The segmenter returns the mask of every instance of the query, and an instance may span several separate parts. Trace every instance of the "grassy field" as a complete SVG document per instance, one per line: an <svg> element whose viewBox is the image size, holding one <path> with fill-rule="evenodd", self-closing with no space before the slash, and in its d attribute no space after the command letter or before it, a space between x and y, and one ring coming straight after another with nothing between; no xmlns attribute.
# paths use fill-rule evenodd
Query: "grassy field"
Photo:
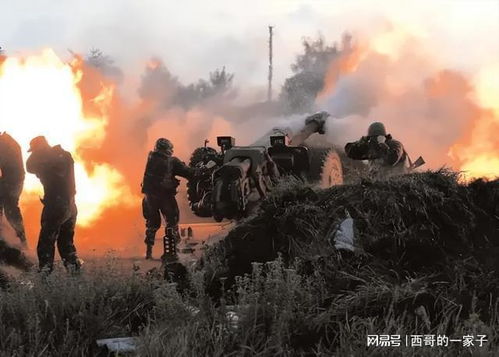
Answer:
<svg viewBox="0 0 499 357"><path fill-rule="evenodd" d="M442 292L432 303L439 312L429 312L424 298L428 282L424 278L414 279L402 285L379 280L364 281L352 292L334 296L328 294L327 280L319 273L302 275L299 267L286 267L280 259L263 265L254 263L253 273L237 280L235 286L215 302L205 294L202 272L193 272L191 289L180 294L175 285L166 283L159 277L138 271L125 274L112 268L89 271L78 277L69 277L62 271L56 272L44 283L35 274L27 274L23 283L12 284L8 292L0 292L0 355L5 356L84 356L107 355L94 344L97 339L109 337L139 336L138 355L147 356L305 355L342 356L419 354L424 356L443 355L497 355L498 321L497 301L492 301L478 310L478 301L472 301L472 311L464 312L464 304L450 300ZM446 347L367 347L366 340L368 335L446 335L452 338L473 335L486 334L488 341L483 347L465 348L458 342ZM229 312L237 312L238 319L229 316ZM446 289L458 289L447 285ZM345 270L345 278L350 278Z"/></svg>
<svg viewBox="0 0 499 357"><path fill-rule="evenodd" d="M380 183L370 182L321 191L292 182L275 191L258 213L234 229L225 241L211 249L201 264L190 269L188 281L181 284L164 282L160 272L148 272L137 269L123 270L112 257L98 267L89 267L79 276L69 276L60 268L45 281L35 273L23 274L0 293L0 355L5 356L84 356L107 355L94 344L97 339L109 337L138 336L137 355L146 356L297 356L313 356L416 355L420 356L499 355L499 290L496 258L498 182L461 184L450 173L438 172ZM328 240L329 232L345 215L345 210L355 219L358 249L355 253L336 251ZM405 347L406 335L445 335L452 339L482 335L487 339L483 346L464 347L461 342L450 342L448 347ZM401 347L367 347L367 335L401 335Z"/></svg>

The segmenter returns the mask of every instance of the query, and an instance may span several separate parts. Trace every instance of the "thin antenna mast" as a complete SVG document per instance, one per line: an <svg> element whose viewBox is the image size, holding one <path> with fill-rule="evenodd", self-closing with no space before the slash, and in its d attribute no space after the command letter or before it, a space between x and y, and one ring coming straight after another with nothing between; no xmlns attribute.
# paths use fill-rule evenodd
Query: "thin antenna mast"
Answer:
<svg viewBox="0 0 499 357"><path fill-rule="evenodd" d="M269 62L268 83L268 94L267 98L268 102L272 102L272 87L273 67L273 26L269 26Z"/></svg>

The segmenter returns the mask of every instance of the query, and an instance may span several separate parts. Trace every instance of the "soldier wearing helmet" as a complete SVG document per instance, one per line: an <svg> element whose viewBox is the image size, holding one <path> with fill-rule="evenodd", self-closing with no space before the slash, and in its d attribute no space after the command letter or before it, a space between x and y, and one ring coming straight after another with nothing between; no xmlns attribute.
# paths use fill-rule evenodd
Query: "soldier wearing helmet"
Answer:
<svg viewBox="0 0 499 357"><path fill-rule="evenodd" d="M142 183L142 191L144 198L142 203L143 209L143 214L146 221L145 241L146 247L146 259L152 259L152 248L154 244L156 232L161 228L161 217L162 215L166 223L165 234L165 254L170 252L172 256L176 255L175 248L176 241L179 239L178 227L179 217L179 211L177 202L175 197L179 181L176 176L183 177L189 179L195 175L196 171L183 163L183 162L173 155L173 144L167 139L163 138L159 138L155 144L154 150L149 153Z"/></svg>
<svg viewBox="0 0 499 357"><path fill-rule="evenodd" d="M346 144L345 151L348 157L355 160L368 160L371 172L376 176L383 177L405 173L407 169L407 154L401 142L394 140L390 134L387 134L384 124L380 122L373 122L368 129L367 136L364 136L358 141Z"/></svg>
<svg viewBox="0 0 499 357"><path fill-rule="evenodd" d="M73 242L75 226L77 217L77 208L75 202L76 191L75 186L74 163L72 156L59 145L51 147L44 136L38 136L31 140L29 150L31 154L26 163L27 172L37 175L44 188L43 208L41 219L41 229L37 249L40 271L52 272L53 267L55 248L56 243L60 255L66 268L72 272L78 271L81 263L77 256L76 249Z"/></svg>
<svg viewBox="0 0 499 357"><path fill-rule="evenodd" d="M0 133L0 218L4 213L7 220L14 230L20 240L22 245L26 247L26 239L23 221L19 206L19 197L22 192L25 176L25 172L20 145L8 134L4 132L5 133Z"/></svg>

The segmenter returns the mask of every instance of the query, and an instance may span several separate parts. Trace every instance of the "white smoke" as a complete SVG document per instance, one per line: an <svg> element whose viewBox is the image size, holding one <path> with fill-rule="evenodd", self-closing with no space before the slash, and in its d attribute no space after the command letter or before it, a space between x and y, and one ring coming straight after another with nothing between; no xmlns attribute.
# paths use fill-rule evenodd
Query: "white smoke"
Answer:
<svg viewBox="0 0 499 357"><path fill-rule="evenodd" d="M235 84L255 100L265 100L265 90L255 90L266 86L268 25L274 25L274 91L276 96L285 78L290 75L290 65L301 50L302 36L314 37L321 32L328 41L339 39L344 31L350 31L357 35L369 35L376 28L389 22L425 36L429 43L430 50L443 62L452 62L457 68L472 71L479 65L496 61L499 57L499 23L498 19L499 3L495 0L427 0L408 2L389 0L378 2L367 0L344 2L295 0L279 1L256 0L250 2L243 0L223 0L212 2L201 0L172 1L154 0L141 1L131 0L18 0L14 1L0 0L0 23L3 29L0 44L8 53L31 51L44 47L53 47L61 54L67 54L67 48L84 54L92 48L98 48L115 58L126 73L142 73L144 61L154 55L162 58L169 69L185 82L192 82L218 67L226 66L227 70L236 74ZM137 86L137 80L127 75L125 86Z"/></svg>

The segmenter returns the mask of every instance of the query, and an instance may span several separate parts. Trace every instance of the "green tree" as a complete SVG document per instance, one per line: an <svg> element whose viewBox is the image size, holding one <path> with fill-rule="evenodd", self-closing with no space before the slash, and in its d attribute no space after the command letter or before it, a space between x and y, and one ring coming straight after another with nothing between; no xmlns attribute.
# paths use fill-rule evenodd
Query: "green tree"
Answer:
<svg viewBox="0 0 499 357"><path fill-rule="evenodd" d="M155 101L165 108L175 103L176 98L179 90L180 84L177 78L173 76L161 60L157 58L151 58L149 61L144 73L142 76L141 86L139 87L138 92L141 98Z"/></svg>
<svg viewBox="0 0 499 357"><path fill-rule="evenodd" d="M292 76L286 79L280 94L280 100L283 105L287 113L304 113L313 110L315 99L324 86L324 79L331 62L337 58L343 53L351 49L351 35L345 34L342 41L342 47L341 52L335 43L331 46L327 44L321 34L315 41L306 37L303 41L303 53L298 55L295 61L291 66L293 72Z"/></svg>
<svg viewBox="0 0 499 357"><path fill-rule="evenodd" d="M177 103L185 108L189 108L211 98L224 95L232 88L234 74L228 73L223 66L221 70L217 68L215 71L209 73L209 80L201 79L196 83L190 84L186 86L181 86L178 91L176 103Z"/></svg>
<svg viewBox="0 0 499 357"><path fill-rule="evenodd" d="M113 79L117 82L121 82L124 76L122 70L116 65L114 60L110 56L106 55L100 50L95 48L91 49L89 53L85 59L85 63L99 70L102 74Z"/></svg>

